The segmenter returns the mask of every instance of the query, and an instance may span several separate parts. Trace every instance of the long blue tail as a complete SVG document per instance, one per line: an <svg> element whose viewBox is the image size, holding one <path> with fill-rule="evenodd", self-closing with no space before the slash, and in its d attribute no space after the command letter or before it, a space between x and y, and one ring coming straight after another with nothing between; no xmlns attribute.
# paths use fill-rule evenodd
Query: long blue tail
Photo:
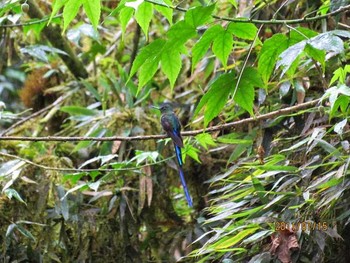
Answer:
<svg viewBox="0 0 350 263"><path fill-rule="evenodd" d="M193 205L191 197L188 190L184 175L182 168L183 162L182 163L181 149L180 147L174 144L175 148L176 156L179 166L179 172L180 178L185 194L189 207L193 207Z"/></svg>

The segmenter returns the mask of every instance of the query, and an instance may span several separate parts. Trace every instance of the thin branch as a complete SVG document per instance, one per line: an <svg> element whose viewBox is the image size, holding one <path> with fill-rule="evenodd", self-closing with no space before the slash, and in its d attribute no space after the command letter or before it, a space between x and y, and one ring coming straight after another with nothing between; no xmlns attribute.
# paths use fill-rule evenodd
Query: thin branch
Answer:
<svg viewBox="0 0 350 263"><path fill-rule="evenodd" d="M311 17L309 19L308 15L306 15L302 18L298 19L284 20L277 20L273 19L269 20L259 20L253 19L239 18L221 17L223 16L212 15L213 18L220 20L232 22L243 23L266 24L289 24L308 23L324 19L338 14L344 12L348 12L350 9L350 5L346 5L332 12L322 15ZM178 7L180 6L170 6L164 3L159 2L152 0L144 0L147 2L157 5L169 8L183 12L187 12L188 10L189 9Z"/></svg>
<svg viewBox="0 0 350 263"><path fill-rule="evenodd" d="M50 18L49 16L38 20L26 22L24 23L12 24L8 24L0 25L0 28L4 28L21 27L28 26L36 24L40 24L40 23L48 21ZM54 16L53 19L57 18L62 17L62 14L61 14Z"/></svg>
<svg viewBox="0 0 350 263"><path fill-rule="evenodd" d="M111 168L88 169L70 168L64 168L52 167L39 164L23 158L21 157L6 153L2 152L0 152L0 156L4 156L8 158L20 160L30 165L37 167L41 169L54 171L69 172L92 172L96 171L103 172L124 171L129 171L138 170L144 167L148 166L152 166L161 163L165 162L175 157L175 155L153 163L151 164L140 165L138 166L126 168L119 168L115 169Z"/></svg>
<svg viewBox="0 0 350 263"><path fill-rule="evenodd" d="M206 132L210 133L221 130L231 128L242 126L251 123L256 123L263 120L269 119L287 114L298 111L298 110L310 108L321 102L319 98L311 101L300 104L293 106L281 109L265 114L248 118L233 122L223 124L203 129L182 132L181 135L186 136L192 136ZM127 141L146 140L150 140L163 139L168 137L165 135L146 135L144 136L139 136L125 137L121 136L103 137L60 137L56 136L38 137L11 136L4 136L0 137L0 141L65 141Z"/></svg>
<svg viewBox="0 0 350 263"><path fill-rule="evenodd" d="M239 86L243 73L246 68L249 58L259 34L263 26L264 25L260 25L260 26L255 36L253 41L250 46L247 56L245 60L242 68L239 74L237 81L232 97L234 99L235 96Z"/></svg>

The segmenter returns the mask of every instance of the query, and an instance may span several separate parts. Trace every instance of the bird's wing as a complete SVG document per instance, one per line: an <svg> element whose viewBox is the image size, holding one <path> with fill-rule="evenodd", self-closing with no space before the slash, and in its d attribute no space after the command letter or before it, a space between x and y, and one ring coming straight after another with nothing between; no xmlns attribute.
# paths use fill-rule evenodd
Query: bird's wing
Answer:
<svg viewBox="0 0 350 263"><path fill-rule="evenodd" d="M165 116L164 115L161 119L161 121L163 128L171 139L173 140L174 144L182 148L183 146L183 141L180 132L180 122L179 124L177 117L176 120L177 121L176 125L172 125L172 124L169 119Z"/></svg>

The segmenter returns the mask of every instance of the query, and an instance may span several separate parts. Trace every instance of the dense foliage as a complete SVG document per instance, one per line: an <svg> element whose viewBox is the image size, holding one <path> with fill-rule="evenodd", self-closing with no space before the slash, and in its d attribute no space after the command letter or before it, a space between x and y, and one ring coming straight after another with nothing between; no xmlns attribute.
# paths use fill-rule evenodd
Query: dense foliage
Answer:
<svg viewBox="0 0 350 263"><path fill-rule="evenodd" d="M0 148L0 182L2 190L0 198L0 259L4 262L197 262L347 262L346 256L350 248L350 231L349 126L347 122L350 98L349 0L255 1L195 1L173 2L169 0L106 1L92 0L6 0L0 4ZM172 143L162 135L158 111L149 107L171 101L185 130L183 155L185 176L194 202L194 210L188 207L179 181Z"/></svg>

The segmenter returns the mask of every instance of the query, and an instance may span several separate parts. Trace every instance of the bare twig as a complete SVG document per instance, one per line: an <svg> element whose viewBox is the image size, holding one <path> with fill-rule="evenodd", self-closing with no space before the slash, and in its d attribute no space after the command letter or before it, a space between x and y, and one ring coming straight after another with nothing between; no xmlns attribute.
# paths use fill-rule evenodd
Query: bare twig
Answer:
<svg viewBox="0 0 350 263"><path fill-rule="evenodd" d="M259 116L253 117L248 118L233 122L223 124L203 129L182 132L181 134L184 136L193 136L205 132L211 133L220 130L242 126L250 123L254 123L291 113L303 109L311 108L317 104L322 100L316 99L311 101L300 104L293 106L281 109L265 114ZM10 141L8 140L17 141L125 141L146 140L150 140L163 139L168 137L165 135L146 135L144 136L139 136L125 137L121 136L103 137L60 137L56 136L38 137L11 136L4 136L0 137L0 141Z"/></svg>
<svg viewBox="0 0 350 263"><path fill-rule="evenodd" d="M10 24L6 24L0 25L0 28L4 28L19 27L29 26L32 25L37 24L48 21L51 18L48 16L41 19L33 21L25 22L26 23ZM57 18L62 17L62 14L61 14L54 16L53 19Z"/></svg>
<svg viewBox="0 0 350 263"><path fill-rule="evenodd" d="M308 15L306 15L302 18L298 19L284 20L277 20L273 19L269 20L261 20L242 18L233 18L225 17L214 15L211 16L214 18L220 20L232 22L243 23L266 24L290 24L307 23L316 21L324 19L329 17L334 16L340 13L347 12L350 10L350 5L346 5L332 12L322 15L312 17L308 17ZM178 7L180 6L171 6L164 3L159 2L151 0L144 0L147 2L157 5L169 8L183 12L187 12L188 10L189 9Z"/></svg>

